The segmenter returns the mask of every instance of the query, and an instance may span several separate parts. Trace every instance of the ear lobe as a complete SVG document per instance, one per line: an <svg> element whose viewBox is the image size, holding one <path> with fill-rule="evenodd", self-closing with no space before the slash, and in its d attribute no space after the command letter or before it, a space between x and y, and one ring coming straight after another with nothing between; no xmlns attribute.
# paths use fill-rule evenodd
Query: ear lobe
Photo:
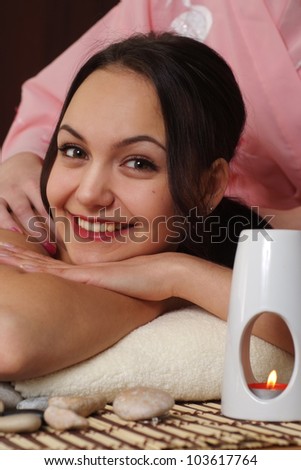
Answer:
<svg viewBox="0 0 301 470"><path fill-rule="evenodd" d="M220 158L215 160L208 171L206 188L207 188L206 194L204 199L207 209L208 213L215 209L223 197L225 193L228 184L229 178L229 166L227 160Z"/></svg>

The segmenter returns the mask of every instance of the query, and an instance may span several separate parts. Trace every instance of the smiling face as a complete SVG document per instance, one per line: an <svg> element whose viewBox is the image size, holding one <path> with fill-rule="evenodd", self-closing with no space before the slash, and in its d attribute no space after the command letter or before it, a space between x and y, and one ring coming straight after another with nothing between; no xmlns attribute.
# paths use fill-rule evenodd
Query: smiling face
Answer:
<svg viewBox="0 0 301 470"><path fill-rule="evenodd" d="M158 97L151 83L144 77L127 69L111 66L111 67L93 72L78 89L72 99L62 120L58 136L58 153L49 178L47 188L47 196L53 212L57 233L64 242L69 261L76 264L96 262L117 261L131 257L173 249L166 239L169 233L166 222L169 217L174 215L174 205L169 191L165 145L165 128Z"/></svg>

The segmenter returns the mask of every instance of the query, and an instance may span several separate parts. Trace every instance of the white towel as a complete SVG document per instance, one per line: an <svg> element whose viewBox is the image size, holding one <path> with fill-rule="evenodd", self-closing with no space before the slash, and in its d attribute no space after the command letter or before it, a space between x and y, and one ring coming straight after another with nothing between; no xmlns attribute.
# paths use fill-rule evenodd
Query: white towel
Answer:
<svg viewBox="0 0 301 470"><path fill-rule="evenodd" d="M226 323L197 307L190 307L168 313L135 330L109 349L81 363L43 377L15 383L15 388L25 397L60 395L86 395L96 392L102 394L110 403L121 389L138 385L155 387L168 391L177 400L200 401L221 398L221 390L226 332ZM273 369L277 369L279 381L288 381L293 367L293 357L259 338L252 337L250 351L252 369L257 380L266 381L268 373Z"/></svg>

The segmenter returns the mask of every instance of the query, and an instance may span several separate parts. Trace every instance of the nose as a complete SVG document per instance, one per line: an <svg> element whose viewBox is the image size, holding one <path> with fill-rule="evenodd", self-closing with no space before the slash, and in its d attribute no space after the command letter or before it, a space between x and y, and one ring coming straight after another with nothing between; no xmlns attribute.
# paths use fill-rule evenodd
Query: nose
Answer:
<svg viewBox="0 0 301 470"><path fill-rule="evenodd" d="M86 167L80 177L76 193L77 200L84 206L89 207L108 207L113 204L115 199L114 192L112 189L112 178L109 169L102 168L103 166L93 165Z"/></svg>

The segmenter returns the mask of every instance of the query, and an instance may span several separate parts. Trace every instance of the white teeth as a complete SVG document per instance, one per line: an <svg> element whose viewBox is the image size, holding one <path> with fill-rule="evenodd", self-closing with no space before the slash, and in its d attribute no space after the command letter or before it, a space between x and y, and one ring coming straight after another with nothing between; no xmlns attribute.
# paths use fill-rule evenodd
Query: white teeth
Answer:
<svg viewBox="0 0 301 470"><path fill-rule="evenodd" d="M95 222L95 223L84 220L80 218L77 218L77 222L80 227L88 231L96 232L96 233L100 232L104 233L105 232L113 232L121 229L121 225L120 223L108 222L103 223Z"/></svg>
<svg viewBox="0 0 301 470"><path fill-rule="evenodd" d="M108 232L112 232L115 231L115 224L113 223L108 223L110 224L106 224L106 227Z"/></svg>

